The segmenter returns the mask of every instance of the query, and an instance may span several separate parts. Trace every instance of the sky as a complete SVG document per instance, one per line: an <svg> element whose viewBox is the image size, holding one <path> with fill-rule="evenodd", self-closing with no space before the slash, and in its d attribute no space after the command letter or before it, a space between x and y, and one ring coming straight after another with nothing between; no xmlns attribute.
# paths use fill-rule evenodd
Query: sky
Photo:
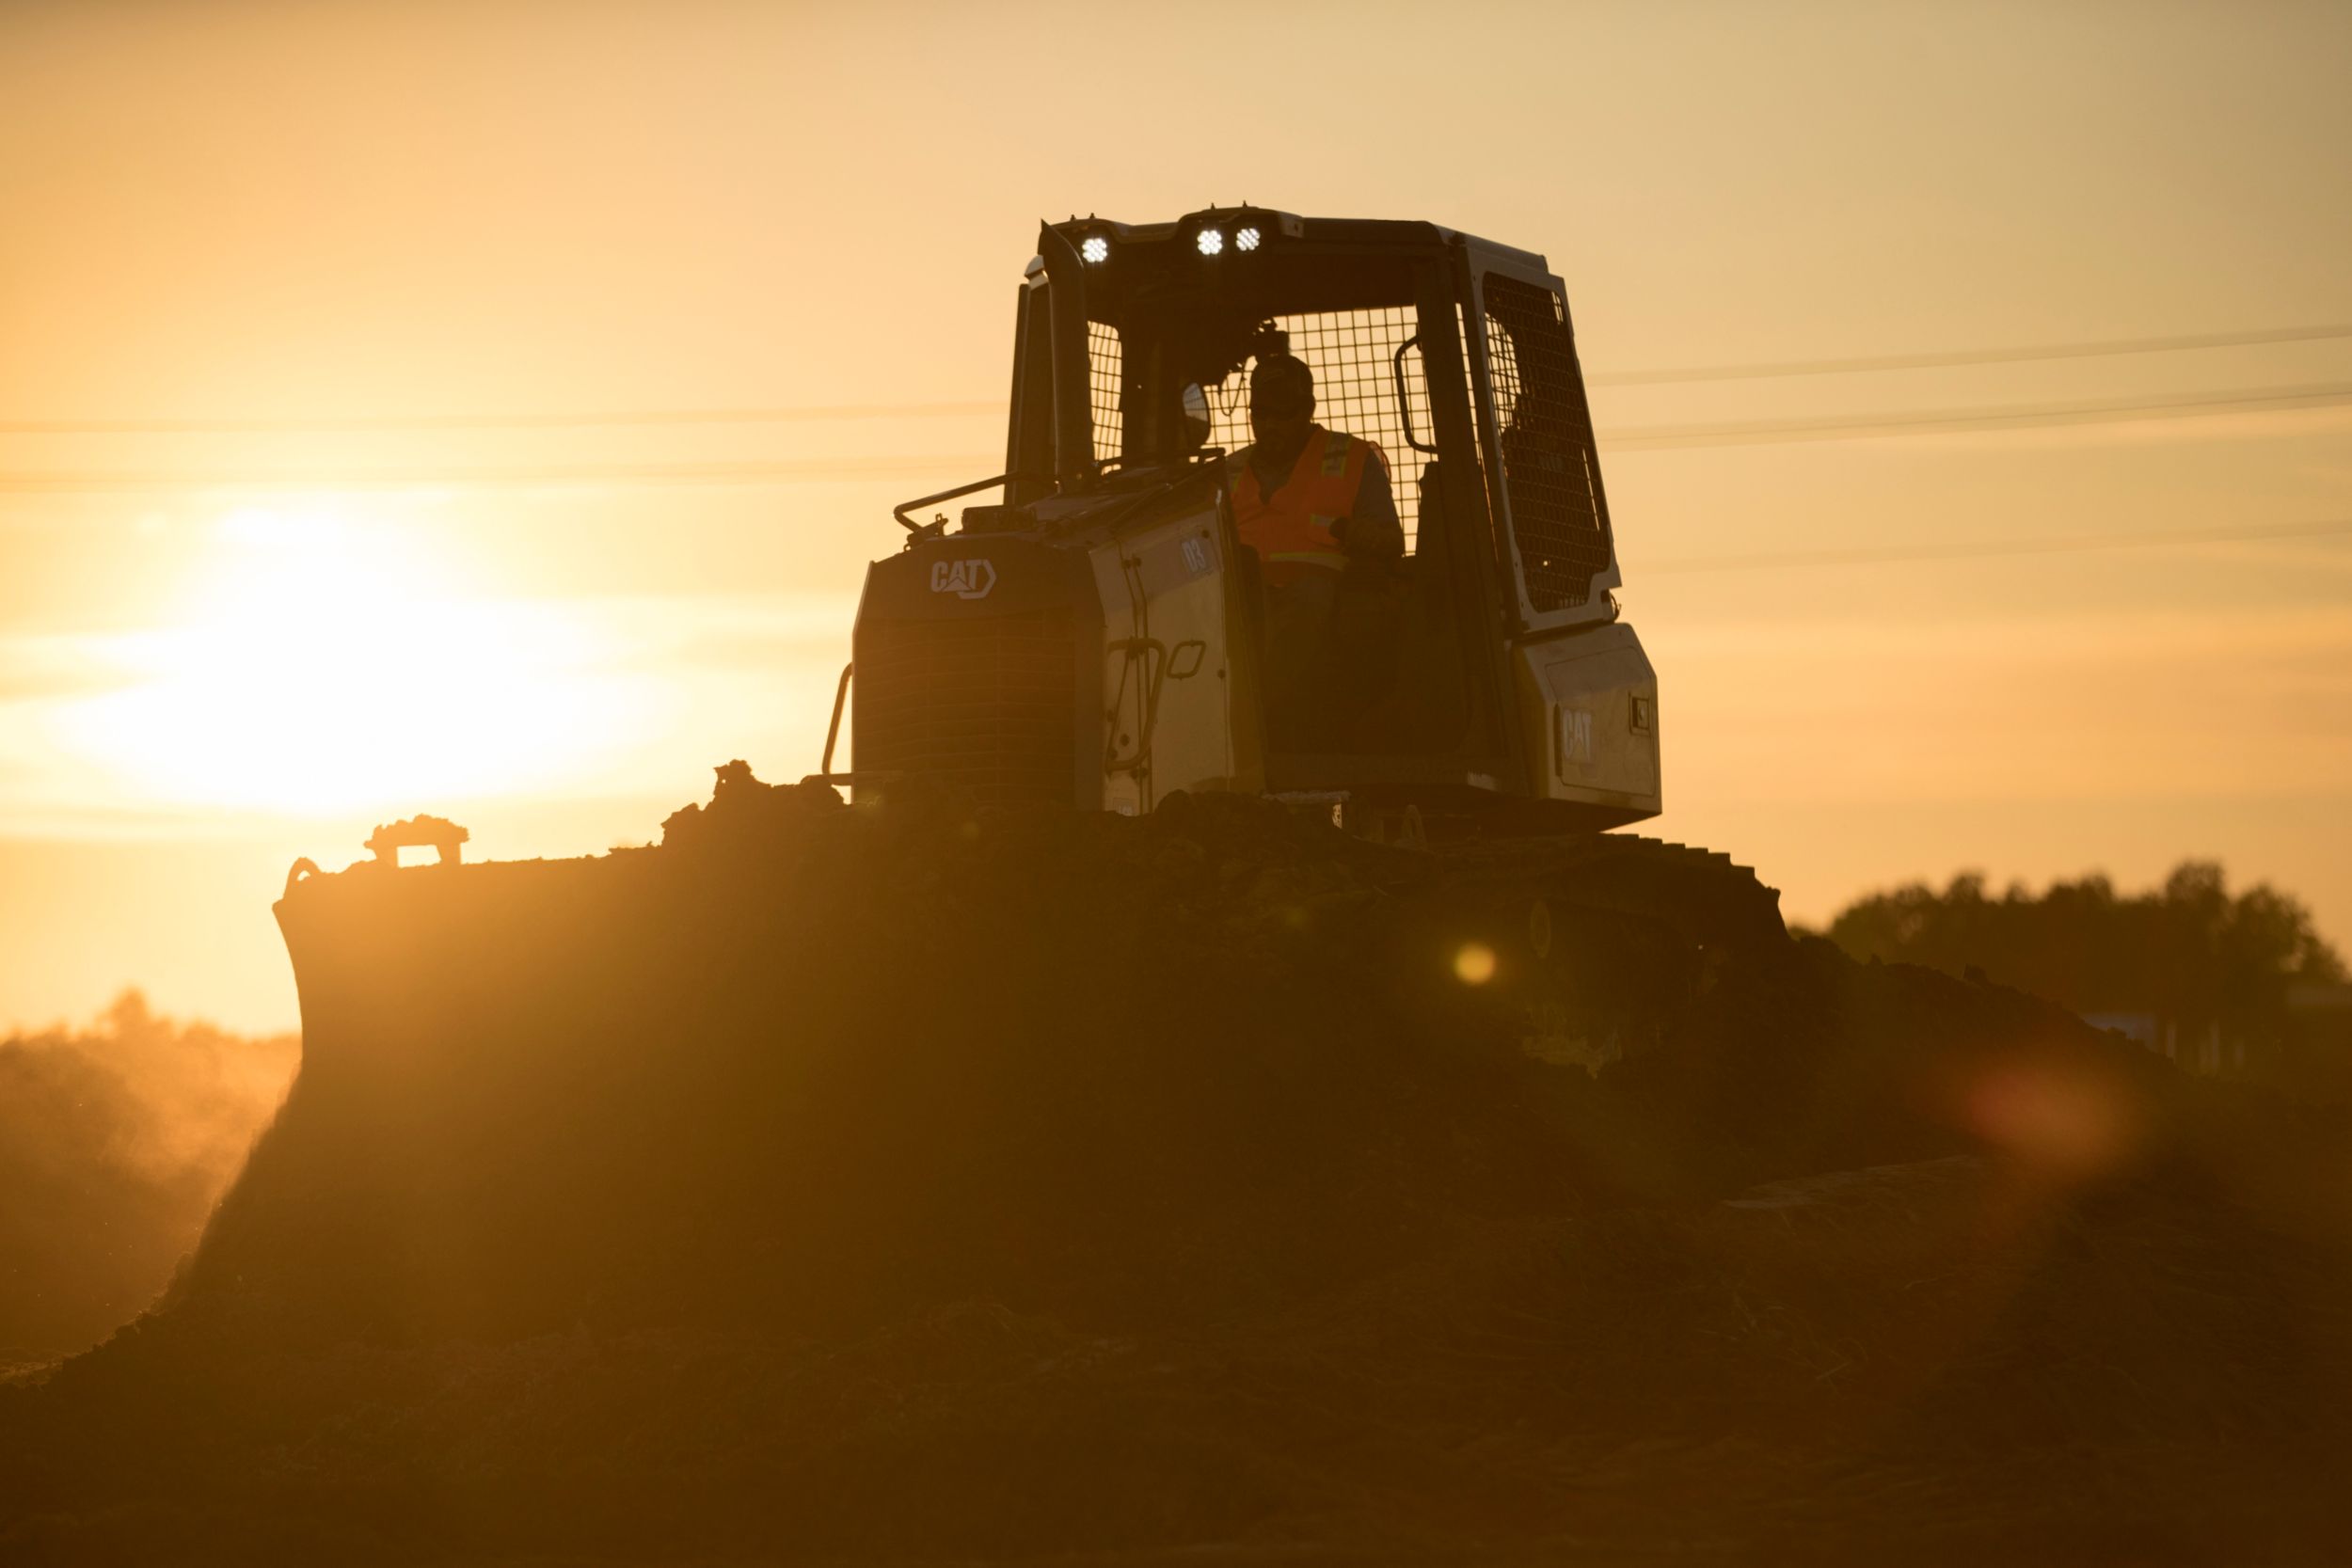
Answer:
<svg viewBox="0 0 2352 1568"><path fill-rule="evenodd" d="M866 562L896 547L891 503L990 470L1000 450L1013 293L1040 219L1091 212L1139 222L1245 200L1314 215L1425 218L1545 254L1567 283L1596 412L1632 623L1660 672L1667 837L1729 851L1816 924L1867 890L1979 868L1998 885L2104 871L2137 887L2195 855L2301 895L2340 947L2352 942L2352 8L2338 5L1578 5L1085 7L498 4L15 4L0 12L0 1025L89 1014L131 983L164 1008L252 1029L294 1024L297 1000L268 910L294 856L344 864L376 821L436 810L469 825L473 856L565 855L646 841L735 756L774 779L814 771ZM1820 372L1645 381L1639 372L1794 364ZM1825 361L1973 356L1987 362L1820 370ZM2041 357L2009 352L2119 342L2144 350Z"/></svg>

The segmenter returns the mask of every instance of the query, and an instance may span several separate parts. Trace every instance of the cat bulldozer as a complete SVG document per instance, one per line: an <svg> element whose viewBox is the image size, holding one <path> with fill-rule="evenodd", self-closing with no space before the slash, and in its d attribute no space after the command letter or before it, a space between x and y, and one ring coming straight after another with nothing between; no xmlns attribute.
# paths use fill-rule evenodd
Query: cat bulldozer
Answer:
<svg viewBox="0 0 2352 1568"><path fill-rule="evenodd" d="M1321 219L1244 205L1139 226L1091 217L1044 225L1018 290L1005 471L899 506L903 548L869 566L820 776L864 798L924 780L987 806L1038 801L1136 816L1213 791L1264 797L1329 816L1349 832L1439 857L1443 884L1525 910L1536 949L1567 946L1622 976L1629 942L1656 950L1643 968L1700 975L1708 951L1786 939L1773 892L1721 856L1609 832L1661 811L1661 715L1656 673L1618 604L1621 572L1565 291L1543 257L1424 222ZM1349 563L1311 669L1270 669L1262 564L1236 531L1232 487L1249 443L1251 365L1277 351L1301 358L1315 375L1316 422L1379 447L1409 547L1400 562ZM1305 691L1311 723L1279 722L1268 694L1283 682ZM850 700L851 766L833 770L844 694ZM936 506L992 491L952 523Z"/></svg>
<svg viewBox="0 0 2352 1568"><path fill-rule="evenodd" d="M308 1093L415 1071L425 1046L534 1072L487 1044L516 1029L600 1041L624 1063L701 1018L719 1035L744 1023L738 998L782 985L788 957L903 895L886 846L929 822L980 855L1066 827L1087 842L1189 844L1232 920L1273 927L1445 990L1457 973L1523 1022L1529 1054L1597 1070L1654 1042L1750 953L1788 943L1774 892L1721 856L1617 832L1661 810L1657 677L1615 598L1621 577L1564 289L1541 257L1420 222L1322 220L1245 205L1145 226L1089 219L1045 225L1019 288L1004 470L898 507L903 547L870 566L818 773L796 785L763 785L741 762L722 768L708 813L691 805L664 823L662 844L568 861L464 863L465 829L429 815L378 829L372 860L335 874L297 861L277 909L302 995ZM1250 370L1279 352L1311 369L1320 424L1379 448L1406 549L1342 573L1317 645L1270 638L1264 567L1237 529L1233 493L1251 432ZM818 843L864 866L848 914L821 905L791 857ZM1301 888L1300 858L1348 867L1334 888ZM402 869L400 849L437 847L436 864ZM834 766L846 705L852 755Z"/></svg>

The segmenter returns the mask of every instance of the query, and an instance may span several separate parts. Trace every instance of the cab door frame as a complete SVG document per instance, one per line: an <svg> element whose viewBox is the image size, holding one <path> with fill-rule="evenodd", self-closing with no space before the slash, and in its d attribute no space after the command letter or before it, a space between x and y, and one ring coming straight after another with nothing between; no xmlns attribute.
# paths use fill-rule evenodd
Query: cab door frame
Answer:
<svg viewBox="0 0 2352 1568"><path fill-rule="evenodd" d="M1612 593L1622 584L1601 467L1593 439L1589 407L1565 284L1541 257L1480 241L1465 243L1465 325L1477 327L1468 332L1477 406L1479 448L1484 457L1490 511L1500 524L1495 532L1506 574L1511 620L1519 633L1566 630L1613 622L1617 614ZM1588 453L1594 508L1609 549L1605 564L1589 578L1582 603L1544 610L1535 605L1513 513L1494 391L1495 370L1490 352L1486 282L1497 276L1548 293L1565 336L1578 405L1576 411Z"/></svg>

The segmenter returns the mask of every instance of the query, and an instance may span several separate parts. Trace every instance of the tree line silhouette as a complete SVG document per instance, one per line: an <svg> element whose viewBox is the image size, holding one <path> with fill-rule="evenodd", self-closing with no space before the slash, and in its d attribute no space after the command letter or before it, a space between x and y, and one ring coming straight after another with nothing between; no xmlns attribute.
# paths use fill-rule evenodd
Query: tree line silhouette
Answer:
<svg viewBox="0 0 2352 1568"><path fill-rule="evenodd" d="M2179 864L2157 889L2121 895L2104 874L2053 883L2038 896L2019 883L1994 896L1980 873L1957 875L1941 893L1919 881L1861 898L1838 914L1825 934L1857 958L1910 962L1962 974L1970 971L2090 1015L2143 1015L2164 1022L2177 1039L2274 1044L2293 1032L2299 988L2344 983L2346 966L2298 899L2261 883L2233 896L2219 863L2192 860Z"/></svg>

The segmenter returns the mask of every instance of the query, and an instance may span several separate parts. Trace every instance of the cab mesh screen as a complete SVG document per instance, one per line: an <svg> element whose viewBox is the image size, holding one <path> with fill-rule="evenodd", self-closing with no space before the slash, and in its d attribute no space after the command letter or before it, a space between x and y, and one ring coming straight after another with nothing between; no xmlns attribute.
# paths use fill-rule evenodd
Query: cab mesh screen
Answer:
<svg viewBox="0 0 2352 1568"><path fill-rule="evenodd" d="M1090 417L1094 455L1098 462L1105 462L1122 453L1123 431L1121 412L1123 360L1121 338L1116 327L1104 322L1089 321Z"/></svg>
<svg viewBox="0 0 2352 1568"><path fill-rule="evenodd" d="M1610 564L1613 546L1598 481L1591 418L1569 332L1556 295L1547 289L1491 274L1483 280L1492 386L1509 521L1531 605L1537 612L1580 606L1589 599L1592 578Z"/></svg>
<svg viewBox="0 0 2352 1568"><path fill-rule="evenodd" d="M1422 471L1428 455L1413 451L1406 442L1396 402L1393 361L1398 349L1416 335L1416 312L1409 307L1279 316L1274 325L1288 333L1290 352L1307 364L1315 376L1316 422L1375 444L1387 459L1395 503L1410 551L1417 532ZM1210 444L1235 452L1251 443L1248 380L1254 359L1208 391L1212 411ZM1435 444L1422 356L1417 348L1405 354L1404 366L1413 431L1423 442Z"/></svg>

